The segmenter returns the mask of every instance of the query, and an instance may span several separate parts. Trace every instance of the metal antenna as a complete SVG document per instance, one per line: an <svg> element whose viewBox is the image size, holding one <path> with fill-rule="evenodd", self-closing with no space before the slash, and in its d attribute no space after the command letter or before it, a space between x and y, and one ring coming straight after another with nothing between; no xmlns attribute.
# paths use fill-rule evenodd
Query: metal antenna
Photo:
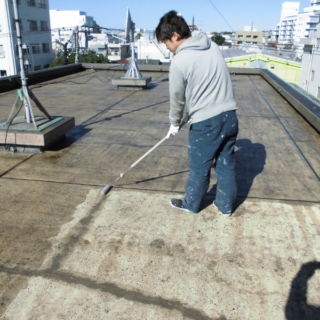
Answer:
<svg viewBox="0 0 320 320"><path fill-rule="evenodd" d="M18 95L20 99L23 103L25 107L26 122L31 124L31 118L35 128L37 128L33 113L32 108L30 101L30 97L34 101L39 110L44 113L46 117L50 120L52 120L52 118L45 109L39 101L27 86L27 80L24 69L23 57L22 46L22 41L20 25L20 21L19 17L18 12L17 0L13 0L14 15L15 17L14 19L16 28L17 36L17 41L19 57L20 65L20 73L21 77L22 89L18 91ZM17 115L20 109L19 103L19 99L17 99L6 122L6 125L9 126Z"/></svg>
<svg viewBox="0 0 320 320"><path fill-rule="evenodd" d="M142 78L142 76L135 62L134 48L134 38L135 24L132 22L129 10L129 7L127 10L127 14L126 29L127 27L126 33L131 33L131 61L127 71L124 77L125 78Z"/></svg>
<svg viewBox="0 0 320 320"><path fill-rule="evenodd" d="M20 26L20 20L18 14L17 4L17 0L13 0L14 13L15 19L15 23L17 35L17 41L19 57L20 67L20 73L21 77L22 89L24 96L24 102L26 117L27 123L31 123L31 117L30 119L31 113L31 109L30 102L28 98L27 87L27 83L25 74L23 61L22 44L22 40Z"/></svg>

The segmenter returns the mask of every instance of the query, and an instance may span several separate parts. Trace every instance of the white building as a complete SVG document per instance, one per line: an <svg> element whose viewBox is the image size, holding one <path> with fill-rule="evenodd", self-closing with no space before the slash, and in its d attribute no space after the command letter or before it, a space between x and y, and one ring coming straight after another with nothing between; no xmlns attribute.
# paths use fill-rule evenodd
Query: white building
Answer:
<svg viewBox="0 0 320 320"><path fill-rule="evenodd" d="M145 34L145 36L143 36L138 40L135 41L135 45L138 59L143 59L147 60L150 59L155 60L159 60L162 62L169 62L172 58L173 56L163 43L158 43L158 42L154 37L149 34Z"/></svg>
<svg viewBox="0 0 320 320"><path fill-rule="evenodd" d="M50 12L51 28L53 29L66 27L64 28L68 28L78 26L78 27L85 26L91 29L91 31L96 32L95 28L97 28L97 25L93 17L86 15L86 13L78 10L50 10Z"/></svg>
<svg viewBox="0 0 320 320"><path fill-rule="evenodd" d="M298 14L298 17L296 21L295 32L295 37L294 42L299 43L301 39L310 37L310 33L312 33L317 30L317 26L319 19L319 14L316 13L320 11L320 0L311 0L311 6L304 8L303 12Z"/></svg>
<svg viewBox="0 0 320 320"><path fill-rule="evenodd" d="M300 45L300 39L309 38L311 33L316 30L316 26L318 19L316 12L320 10L320 0L310 0L310 6L304 8L302 12L299 13L300 2L285 2L282 4L281 19L280 23L276 26L275 35L278 36L278 42L280 45L289 44L295 45L298 49L302 49Z"/></svg>
<svg viewBox="0 0 320 320"><path fill-rule="evenodd" d="M317 30L312 38L304 39L301 40L301 44L304 46L301 67L300 81L299 84L302 88L314 96L320 99L320 72L319 68L320 64L320 24L317 24Z"/></svg>
<svg viewBox="0 0 320 320"><path fill-rule="evenodd" d="M294 16L298 14L299 13L300 3L301 2L283 2L282 4L282 8L281 12L280 21L281 21L287 17L292 16Z"/></svg>
<svg viewBox="0 0 320 320"><path fill-rule="evenodd" d="M296 21L298 18L300 3L298 2L284 2L282 5L281 13L280 22L276 27L275 34L278 38L278 43L280 44L293 43L294 39L294 35L295 31Z"/></svg>
<svg viewBox="0 0 320 320"><path fill-rule="evenodd" d="M69 47L74 47L75 43L74 34L76 26L79 31L78 35L79 45L80 49L88 49L89 47L88 41L90 41L98 31L98 26L95 21L93 17L86 15L86 13L82 11L76 10L50 10L51 32L53 46L54 50L61 49L60 43L66 44L68 42L70 43ZM96 45L97 43L97 35L95 38Z"/></svg>
<svg viewBox="0 0 320 320"><path fill-rule="evenodd" d="M49 7L48 0L37 0L19 1L17 0L21 33L23 46L23 58L27 73L28 72L48 67L53 58L51 41L50 28ZM20 74L20 65L17 46L17 34L14 19L14 14L13 1L8 1L0 0L0 77Z"/></svg>

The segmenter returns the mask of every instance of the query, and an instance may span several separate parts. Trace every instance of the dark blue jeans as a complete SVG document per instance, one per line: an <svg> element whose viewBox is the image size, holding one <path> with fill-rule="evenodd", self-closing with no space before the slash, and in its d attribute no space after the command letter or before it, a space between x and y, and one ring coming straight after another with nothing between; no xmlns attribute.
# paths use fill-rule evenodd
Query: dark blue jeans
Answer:
<svg viewBox="0 0 320 320"><path fill-rule="evenodd" d="M183 204L186 208L195 213L199 212L202 201L207 193L210 181L210 173L213 162L215 159L215 167L217 178L217 189L215 202L218 208L222 213L226 213L232 209L237 190L236 183L235 161L234 148L236 139L238 132L238 120L236 115L236 111L229 111L197 123L191 124L189 131L189 141L188 150L190 173L185 189L186 194L183 200Z"/></svg>

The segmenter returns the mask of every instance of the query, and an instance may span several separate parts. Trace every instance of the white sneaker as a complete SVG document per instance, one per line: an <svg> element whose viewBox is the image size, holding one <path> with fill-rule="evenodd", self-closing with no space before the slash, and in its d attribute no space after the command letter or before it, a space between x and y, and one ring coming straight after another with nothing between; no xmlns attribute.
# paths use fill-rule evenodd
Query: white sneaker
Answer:
<svg viewBox="0 0 320 320"><path fill-rule="evenodd" d="M169 201L172 207L182 210L186 211L191 212L191 211L184 207L182 201L182 199L173 199L175 198L172 199Z"/></svg>

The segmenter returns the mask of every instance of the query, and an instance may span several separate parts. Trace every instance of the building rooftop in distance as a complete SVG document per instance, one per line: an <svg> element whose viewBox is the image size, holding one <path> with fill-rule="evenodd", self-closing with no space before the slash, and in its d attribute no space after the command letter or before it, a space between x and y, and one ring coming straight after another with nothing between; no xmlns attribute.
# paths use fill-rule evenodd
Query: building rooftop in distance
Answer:
<svg viewBox="0 0 320 320"><path fill-rule="evenodd" d="M173 209L169 203L170 197L183 197L185 183L188 177L187 140L188 128L184 127L178 135L165 141L115 183L115 179L165 136L169 127L168 71L142 71L144 76L153 76L148 90L132 91L117 90L111 80L125 71L110 70L88 70L29 86L51 116L75 116L76 127L67 133L66 138L43 153L14 153L4 150L0 151L1 222L0 227L0 315L6 319L75 318L116 319L120 317L134 319L319 319L320 255L320 146L319 133L284 98L280 86L276 90L261 75L232 73L232 80L237 103L240 128L236 146L238 197L234 214L229 218L222 217L211 204L215 194L216 177L213 168L209 193L199 215ZM16 91L0 92L0 119L6 119L16 98ZM108 183L114 187L107 195L100 195L100 191Z"/></svg>

